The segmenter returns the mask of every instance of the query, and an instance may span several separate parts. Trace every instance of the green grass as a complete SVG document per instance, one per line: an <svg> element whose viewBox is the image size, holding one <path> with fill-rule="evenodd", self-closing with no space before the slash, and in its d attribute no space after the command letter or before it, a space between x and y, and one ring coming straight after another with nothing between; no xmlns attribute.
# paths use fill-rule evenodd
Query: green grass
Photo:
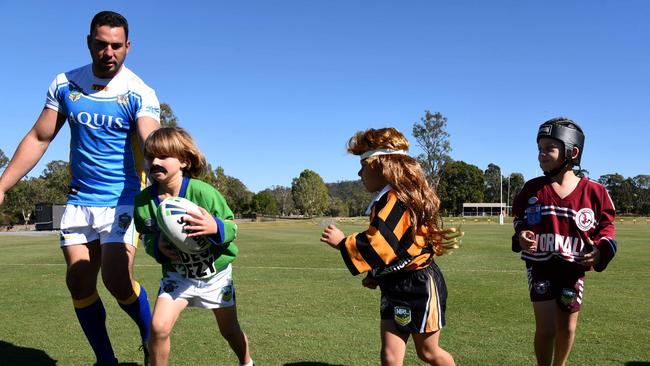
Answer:
<svg viewBox="0 0 650 366"><path fill-rule="evenodd" d="M242 223L239 228L240 255L235 263L234 272L240 321L250 340L252 353L257 365L377 365L379 348L379 293L360 286L361 277L353 277L345 269L339 254L318 240L322 227L315 221ZM458 365L530 365L535 363L532 344L534 325L523 262L510 249L511 226L467 221L461 227L466 234L461 249L437 259L449 287L447 323L441 334L441 345L452 353ZM0 365L87 365L95 360L78 325L64 281L65 270L57 236L25 237L2 235L0 240L4 261L0 271ZM570 360L570 365L623 365L634 362L650 362L650 323L649 319L650 273L648 269L650 225L625 223L617 226L620 253L604 273L588 273L583 308L580 317L576 342ZM219 334L213 316L206 310L190 309L183 312L172 334L171 365L237 365L237 360ZM99 290L107 310L109 332L118 358L125 364L142 363L136 327L100 284ZM148 290L153 304L161 269L140 248L136 257L136 277ZM364 220L340 222L340 227L347 233L364 229ZM410 343L405 365L420 365Z"/></svg>

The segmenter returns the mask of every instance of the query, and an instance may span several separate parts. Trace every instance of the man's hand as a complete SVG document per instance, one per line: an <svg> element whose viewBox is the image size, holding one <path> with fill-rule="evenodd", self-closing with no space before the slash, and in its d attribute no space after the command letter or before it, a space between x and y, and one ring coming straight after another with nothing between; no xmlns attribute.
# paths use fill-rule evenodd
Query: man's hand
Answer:
<svg viewBox="0 0 650 366"><path fill-rule="evenodd" d="M582 265L589 267L592 267L596 265L600 262L600 251L598 247L594 245L593 241L589 238L586 238L585 243L585 247L586 251L590 251L583 257Z"/></svg>

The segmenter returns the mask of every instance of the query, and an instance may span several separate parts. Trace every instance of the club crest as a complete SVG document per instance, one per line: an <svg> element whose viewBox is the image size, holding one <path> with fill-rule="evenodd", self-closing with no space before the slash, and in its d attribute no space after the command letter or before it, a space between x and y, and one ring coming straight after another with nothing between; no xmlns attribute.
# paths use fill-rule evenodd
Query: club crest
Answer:
<svg viewBox="0 0 650 366"><path fill-rule="evenodd" d="M574 220L578 228L582 231L587 231L593 227L595 223L595 215L593 211L589 208L581 208L577 213L574 218Z"/></svg>
<svg viewBox="0 0 650 366"><path fill-rule="evenodd" d="M232 285L227 285L229 286L225 286L222 290L222 300L225 301L231 301L231 300L233 296L233 290Z"/></svg>
<svg viewBox="0 0 650 366"><path fill-rule="evenodd" d="M394 316L395 322L401 326L405 326L411 322L411 309L408 307L397 306L395 307L394 308Z"/></svg>
<svg viewBox="0 0 650 366"><path fill-rule="evenodd" d="M548 292L550 285L549 281L538 281L533 284L534 291L538 294L545 294Z"/></svg>
<svg viewBox="0 0 650 366"><path fill-rule="evenodd" d="M132 219L130 215L126 213L122 213L118 218L118 223L119 227L123 230L125 230L130 226L131 222Z"/></svg>
<svg viewBox="0 0 650 366"><path fill-rule="evenodd" d="M75 102L80 99L81 95L82 94L78 91L74 90L73 91L72 90L68 96L68 98L73 102Z"/></svg>

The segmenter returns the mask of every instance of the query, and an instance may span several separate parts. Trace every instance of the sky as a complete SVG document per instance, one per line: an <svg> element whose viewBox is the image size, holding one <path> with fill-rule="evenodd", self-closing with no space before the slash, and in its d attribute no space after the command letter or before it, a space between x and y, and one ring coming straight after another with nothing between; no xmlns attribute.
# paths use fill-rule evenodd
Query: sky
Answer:
<svg viewBox="0 0 650 366"><path fill-rule="evenodd" d="M582 166L593 179L615 172L627 178L650 173L650 22L650 2L643 0L612 1L529 0L484 1L384 0L166 1L57 2L0 0L0 20L5 28L0 59L0 148L10 157L43 108L47 88L57 74L91 63L85 40L92 16L100 10L115 10L129 20L131 47L125 64L155 90L160 101L170 105L180 122L192 135L214 169L221 165L227 175L240 179L253 193L275 185L288 186L305 168L317 172L326 183L358 179L359 159L345 152L347 140L356 132L370 128L394 127L402 131L411 143L411 156L422 152L410 132L428 110L446 116L452 158L486 169L490 163L500 166L504 176L520 172L527 180L540 174L535 140L538 124L557 116L569 116L584 129L586 137ZM38 176L51 160L68 160L69 128L64 127L29 176Z"/></svg>

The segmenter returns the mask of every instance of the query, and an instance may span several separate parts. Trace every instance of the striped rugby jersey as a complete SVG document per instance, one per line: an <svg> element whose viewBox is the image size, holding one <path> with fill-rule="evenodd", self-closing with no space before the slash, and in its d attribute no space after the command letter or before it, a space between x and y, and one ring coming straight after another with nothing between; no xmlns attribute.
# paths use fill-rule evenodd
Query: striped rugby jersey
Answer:
<svg viewBox="0 0 650 366"><path fill-rule="evenodd" d="M515 233L512 239L512 251L521 252L521 259L531 262L541 262L556 257L569 262L580 262L591 249L585 246L584 240L589 237L599 249L601 254L600 263L593 268L601 272L615 255L617 248L614 223L615 217L615 207L605 187L600 184L585 177L581 178L574 191L564 198L560 198L554 190L548 177L542 176L528 181L513 202L514 225ZM530 230L534 232L537 243L537 252L522 251L518 239L521 230Z"/></svg>
<svg viewBox="0 0 650 366"><path fill-rule="evenodd" d="M365 272L370 272L376 277L399 271L413 271L428 267L434 251L429 245L425 245L424 237L420 231L413 242L412 233L413 229L408 209L398 200L394 191L388 186L382 190L371 204L370 211L370 226L366 231L348 236L339 246L344 262L353 275Z"/></svg>
<svg viewBox="0 0 650 366"><path fill-rule="evenodd" d="M149 117L159 120L160 108L155 92L130 70L125 65L113 79L102 79L95 77L90 64L65 73L59 74L51 84L48 90L45 107L56 111L66 116L71 133L70 149L71 193L68 197L68 203L85 206L113 206L132 203L134 196L140 191L145 178L142 167L142 156L138 142L136 125L138 117Z"/></svg>

